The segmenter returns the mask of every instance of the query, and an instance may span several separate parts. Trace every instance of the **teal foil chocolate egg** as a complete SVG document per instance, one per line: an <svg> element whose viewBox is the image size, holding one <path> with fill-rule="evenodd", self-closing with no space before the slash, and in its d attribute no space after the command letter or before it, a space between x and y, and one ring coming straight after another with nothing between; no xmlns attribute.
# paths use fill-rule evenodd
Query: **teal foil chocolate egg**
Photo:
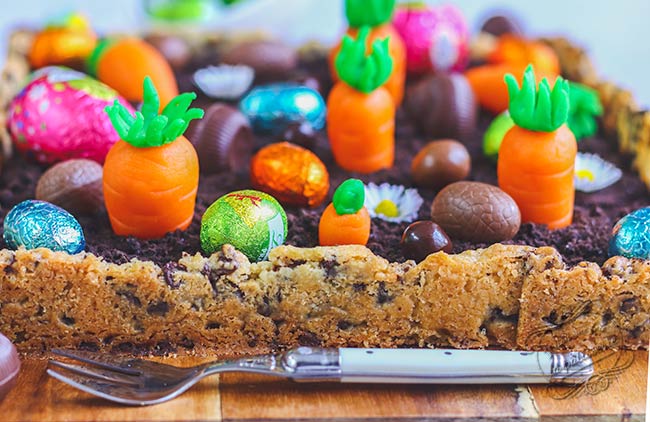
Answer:
<svg viewBox="0 0 650 422"><path fill-rule="evenodd" d="M321 95L315 90L306 86L289 83L278 83L257 87L250 91L240 102L239 107L243 114L247 116L254 130L260 133L280 134L291 124L307 122L316 130L324 128L326 113L326 104Z"/></svg>
<svg viewBox="0 0 650 422"><path fill-rule="evenodd" d="M78 221L69 213L63 209L48 202L33 200L27 200L18 204L9 211L4 220L4 230L3 235L6 245L13 250L22 247L28 249L43 248L75 254L84 250L85 242L83 231Z"/></svg>
<svg viewBox="0 0 650 422"><path fill-rule="evenodd" d="M225 244L230 244L246 255L253 262L266 259L272 249L284 243L287 233L287 218L284 210L277 200L270 195L256 190L243 190L226 194L215 201L205 212L202 218L200 236L202 248L206 254L212 254Z"/></svg>
<svg viewBox="0 0 650 422"><path fill-rule="evenodd" d="M617 222L613 229L612 236L609 243L609 252L610 256L620 255L630 258L650 259L650 207L646 207L637 210L625 216Z"/></svg>

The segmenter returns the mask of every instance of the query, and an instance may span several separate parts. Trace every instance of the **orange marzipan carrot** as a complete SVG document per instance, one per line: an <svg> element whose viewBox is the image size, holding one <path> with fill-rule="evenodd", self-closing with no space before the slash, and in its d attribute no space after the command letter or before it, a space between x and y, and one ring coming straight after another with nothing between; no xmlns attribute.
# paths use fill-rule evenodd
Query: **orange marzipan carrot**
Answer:
<svg viewBox="0 0 650 422"><path fill-rule="evenodd" d="M361 208L357 213L338 215L335 209L333 203L330 203L322 215L319 224L319 244L322 246L332 246L350 244L355 244L366 245L370 236L371 218L366 208Z"/></svg>
<svg viewBox="0 0 650 422"><path fill-rule="evenodd" d="M369 173L382 169L392 167L394 160L394 124L395 106L388 92L382 86L369 94L360 92L339 81L332 90L328 99L327 130L333 154L337 163L346 170L364 173Z"/></svg>
<svg viewBox="0 0 650 422"><path fill-rule="evenodd" d="M137 148L123 141L116 143L108 153L104 166L104 177L103 182L105 203L114 232L119 235L133 235L140 238L157 238L178 229L183 230L189 226L193 217L199 177L198 158L194 148L186 138L182 136L175 141L159 147Z"/></svg>

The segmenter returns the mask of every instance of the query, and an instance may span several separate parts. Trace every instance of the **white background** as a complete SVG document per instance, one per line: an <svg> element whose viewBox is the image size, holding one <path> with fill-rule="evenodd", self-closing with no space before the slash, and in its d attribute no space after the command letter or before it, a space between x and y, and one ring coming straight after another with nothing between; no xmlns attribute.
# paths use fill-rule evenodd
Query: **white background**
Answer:
<svg viewBox="0 0 650 422"><path fill-rule="evenodd" d="M496 1L457 0L451 1L463 10L471 27L475 32L489 10L509 10L521 18L528 33L535 35L567 35L588 49L601 75L630 88L634 91L639 102L650 108L650 0L502 0ZM264 28L293 43L300 43L310 39L332 42L336 39L343 27L342 7L343 0L249 0L206 26L223 29L242 28ZM80 10L90 17L95 28L101 33L117 30L133 30L146 24L142 11L142 0L0 0L0 62L4 61L5 54L6 34L19 23L38 25L53 15L72 10Z"/></svg>

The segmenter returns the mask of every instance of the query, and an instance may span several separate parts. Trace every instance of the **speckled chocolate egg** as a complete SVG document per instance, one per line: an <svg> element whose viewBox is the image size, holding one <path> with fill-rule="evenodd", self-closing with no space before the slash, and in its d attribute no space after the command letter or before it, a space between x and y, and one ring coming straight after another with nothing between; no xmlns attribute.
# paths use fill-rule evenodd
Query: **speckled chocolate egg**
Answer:
<svg viewBox="0 0 650 422"><path fill-rule="evenodd" d="M329 188L329 174L325 165L315 154L306 149L287 142L269 144L257 152L251 161L251 182L255 188L273 195L283 204L287 205L315 207L321 204L327 195Z"/></svg>
<svg viewBox="0 0 650 422"><path fill-rule="evenodd" d="M12 101L9 107L8 127L15 146L19 151L41 163L52 163L74 158L87 158L102 164L111 146L120 139L103 109L117 100L131 111L131 106L112 89L100 82L82 73L62 67L48 67L37 71L31 76L31 80Z"/></svg>
<svg viewBox="0 0 650 422"><path fill-rule="evenodd" d="M97 212L103 205L103 197L102 182L103 170L102 166L94 161L86 159L72 159L54 165L41 176L37 184L35 195L36 199L57 205L75 215L90 214Z"/></svg>
<svg viewBox="0 0 650 422"><path fill-rule="evenodd" d="M495 186L478 182L463 181L453 183L442 189L434 199L431 210L431 220L443 228L446 233L454 239L476 242L494 243L510 239L515 236L519 229L521 222L521 216L520 211L515 202L508 194Z"/></svg>
<svg viewBox="0 0 650 422"><path fill-rule="evenodd" d="M612 233L612 237L609 243L609 252L610 256L622 255L629 258L650 259L650 207L645 207L632 212L619 220L614 227Z"/></svg>
<svg viewBox="0 0 650 422"><path fill-rule="evenodd" d="M239 107L243 114L247 116L255 132L264 133L280 134L292 123L308 122L316 130L320 130L324 127L326 114L326 104L320 93L313 89L292 83L279 83L253 88L240 102Z"/></svg>
<svg viewBox="0 0 650 422"><path fill-rule="evenodd" d="M451 183L465 179L469 175L471 167L471 159L469 153L464 145L457 141L449 139L444 139L431 142L421 149L413 160L411 169L413 180L417 185L437 190Z"/></svg>
<svg viewBox="0 0 650 422"><path fill-rule="evenodd" d="M33 200L27 200L18 204L9 211L4 220L4 230L3 235L6 245L13 250L22 247L27 249L48 248L54 251L61 251L73 254L83 251L85 247L85 238L80 224L70 213L59 207L48 202Z"/></svg>
<svg viewBox="0 0 650 422"><path fill-rule="evenodd" d="M205 212L201 221L200 239L202 248L206 254L212 254L225 244L230 244L246 255L252 262L266 259L270 251L283 243L287 233L287 217L281 205L271 196L263 192L252 190L243 190L226 194L215 201Z"/></svg>
<svg viewBox="0 0 650 422"><path fill-rule="evenodd" d="M477 105L474 94L466 78L461 74L441 74L425 77L408 88L405 103L408 114L422 133L432 138L450 138L465 141L470 140L477 126Z"/></svg>

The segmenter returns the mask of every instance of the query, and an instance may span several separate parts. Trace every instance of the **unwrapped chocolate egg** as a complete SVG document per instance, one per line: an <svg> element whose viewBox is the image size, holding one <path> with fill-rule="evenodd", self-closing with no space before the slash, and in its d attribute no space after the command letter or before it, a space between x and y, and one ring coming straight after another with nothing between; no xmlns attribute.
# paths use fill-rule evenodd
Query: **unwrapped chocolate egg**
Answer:
<svg viewBox="0 0 650 422"><path fill-rule="evenodd" d="M258 81L271 81L275 80L286 79L287 73L296 68L298 61L298 56L296 51L289 46L278 41L268 40L256 40L252 41L245 41L237 43L225 52L221 58L223 63L234 65L245 65L254 69L256 77Z"/></svg>
<svg viewBox="0 0 650 422"><path fill-rule="evenodd" d="M230 244L246 255L253 262L266 259L270 251L283 243L287 233L287 219L284 209L273 197L263 192L252 190L243 190L226 194L215 201L205 212L201 221L200 239L202 248L206 254L212 254L225 244Z"/></svg>
<svg viewBox="0 0 650 422"><path fill-rule="evenodd" d="M254 187L272 195L285 205L304 206L315 207L321 204L327 195L329 188L329 174L323 162L312 152L304 148L285 142L268 145L261 149L253 158L251 162L251 181Z"/></svg>
<svg viewBox="0 0 650 422"><path fill-rule="evenodd" d="M612 233L612 237L609 243L609 256L621 255L629 258L650 259L650 207L645 207L632 212L619 220L614 227Z"/></svg>
<svg viewBox="0 0 650 422"><path fill-rule="evenodd" d="M421 149L413 160L411 169L414 182L419 186L427 187L432 189L437 190L451 183L465 179L469 175L471 167L471 158L465 146L461 143L457 141L449 139L444 139L431 142Z"/></svg>
<svg viewBox="0 0 650 422"><path fill-rule="evenodd" d="M37 200L46 201L61 207L74 215L89 214L97 212L103 205L103 195L102 182L103 170L102 166L94 161L86 159L72 159L54 165L41 176L37 184L35 195Z"/></svg>
<svg viewBox="0 0 650 422"><path fill-rule="evenodd" d="M203 119L192 120L185 135L195 147L199 160L201 172L205 174L224 172L236 172L247 170L251 158L254 139L249 122L237 109L223 103L215 103L206 110Z"/></svg>
<svg viewBox="0 0 650 422"><path fill-rule="evenodd" d="M22 247L27 249L48 248L54 251L60 251L75 254L84 250L85 242L83 231L78 221L67 211L57 206L47 202L35 200L26 200L13 207L6 216L4 220L4 231L3 235L6 245L13 250Z"/></svg>
<svg viewBox="0 0 650 422"><path fill-rule="evenodd" d="M521 215L516 203L508 194L495 186L478 182L461 181L449 185L440 191L434 199L431 209L431 220L443 228L446 233L454 239L489 243L498 242L510 239L515 236L519 229L521 221Z"/></svg>
<svg viewBox="0 0 650 422"><path fill-rule="evenodd" d="M422 133L433 138L450 138L465 141L470 140L477 126L477 105L474 94L466 78L460 74L442 74L427 76L408 88L405 105L410 116Z"/></svg>
<svg viewBox="0 0 650 422"><path fill-rule="evenodd" d="M397 8L393 21L393 25L403 40L406 47L408 71L414 73L462 71L468 63L469 43L469 32L465 17L459 9L452 5L430 6L417 4L413 5L406 4Z"/></svg>
<svg viewBox="0 0 650 422"><path fill-rule="evenodd" d="M118 141L119 137L103 109L117 100L131 112L133 108L110 87L82 73L62 67L49 67L37 71L31 76L31 80L11 102L8 115L8 127L15 146L19 151L41 163L51 163L76 158L87 158L102 164L111 146Z"/></svg>
<svg viewBox="0 0 650 422"><path fill-rule="evenodd" d="M308 87L290 83L279 83L253 88L240 102L239 107L242 112L249 120L254 130L261 133L281 134L292 123L309 122L314 130L320 130L324 127L326 114L326 104L320 93Z"/></svg>

